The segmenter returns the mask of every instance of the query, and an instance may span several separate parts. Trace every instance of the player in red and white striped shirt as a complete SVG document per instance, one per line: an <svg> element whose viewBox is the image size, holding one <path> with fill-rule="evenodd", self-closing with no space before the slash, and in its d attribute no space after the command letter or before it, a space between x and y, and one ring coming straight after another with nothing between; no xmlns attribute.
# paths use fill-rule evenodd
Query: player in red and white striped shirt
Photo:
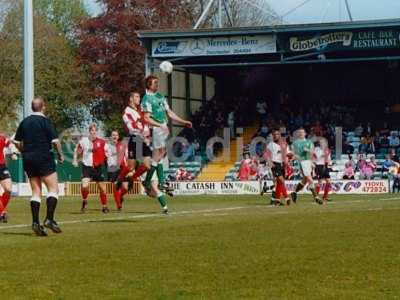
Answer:
<svg viewBox="0 0 400 300"><path fill-rule="evenodd" d="M120 141L119 134L117 130L113 130L111 133L111 140L107 144L107 176L109 182L113 183L113 188L114 200L118 211L122 210L122 200L121 202L122 195L119 194L118 190L118 186L117 182L120 174L126 166L127 162L126 161L126 145Z"/></svg>
<svg viewBox="0 0 400 300"><path fill-rule="evenodd" d="M89 137L83 137L79 142L74 152L73 166L78 167L78 155L81 155L82 159L82 185L81 189L82 199L82 206L81 211L84 212L86 208L89 191L89 184L92 180L96 182L100 192L100 199L102 206L102 213L108 213L106 187L103 176L102 171L107 155L107 144L105 140L97 136L97 124L91 124L89 128Z"/></svg>
<svg viewBox="0 0 400 300"><path fill-rule="evenodd" d="M123 120L126 131L129 136L128 147L128 156L127 165L121 172L119 178L119 182L128 181L126 180L133 181L138 180L139 177L150 169L151 163L152 150L150 146L151 142L151 133L149 125L144 119L144 114L141 108L141 100L139 92L135 91L130 94L128 102L128 106L124 109ZM126 193L126 187L122 186L121 194ZM139 161L141 162L137 168L136 167ZM129 174L129 179L125 178Z"/></svg>
<svg viewBox="0 0 400 300"><path fill-rule="evenodd" d="M0 199L0 222L6 223L8 219L7 216L7 206L9 202L11 196L12 188L12 183L10 173L6 165L5 152L6 148L11 148L13 145L7 137L3 135L0 135L0 184L3 189L3 193ZM12 149L13 151L12 157L14 160L17 159L15 152L16 150Z"/></svg>
<svg viewBox="0 0 400 300"><path fill-rule="evenodd" d="M331 190L331 186L329 169L329 165L331 162L331 154L330 150L327 145L327 141L325 139L321 139L315 143L315 149L314 147L313 157L315 165L315 173L318 183L316 186L316 193L319 194L323 181L325 181L324 190L323 201L329 201L328 197Z"/></svg>
<svg viewBox="0 0 400 300"><path fill-rule="evenodd" d="M283 198L288 206L290 203L290 199L287 192L285 184L285 167L288 163L288 159L287 155L289 152L289 148L285 140L281 136L280 130L276 129L272 131L272 137L273 139L267 146L265 157L271 168L274 177L275 185L275 199L272 201L279 205L285 205L281 200Z"/></svg>

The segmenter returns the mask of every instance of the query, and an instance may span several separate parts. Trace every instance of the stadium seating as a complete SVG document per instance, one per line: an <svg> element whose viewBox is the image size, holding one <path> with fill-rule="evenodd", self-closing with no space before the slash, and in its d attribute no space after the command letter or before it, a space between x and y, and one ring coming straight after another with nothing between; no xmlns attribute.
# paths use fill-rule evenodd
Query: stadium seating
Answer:
<svg viewBox="0 0 400 300"><path fill-rule="evenodd" d="M199 161L191 161L189 162L171 162L169 163L169 167L166 171L165 169L165 174L167 178L170 176L174 176L177 170L178 169L182 167L187 171L193 176L196 178L199 174L201 170L201 162Z"/></svg>

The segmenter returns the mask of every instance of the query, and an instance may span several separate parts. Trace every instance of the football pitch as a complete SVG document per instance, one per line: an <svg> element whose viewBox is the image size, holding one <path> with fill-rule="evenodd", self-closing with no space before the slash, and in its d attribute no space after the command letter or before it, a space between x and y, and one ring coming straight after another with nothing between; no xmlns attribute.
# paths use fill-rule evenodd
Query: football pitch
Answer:
<svg viewBox="0 0 400 300"><path fill-rule="evenodd" d="M34 237L30 230L30 212L27 200L13 199L9 207L10 219L8 224L0 224L1 267L0 272L0 299L400 299L400 194L383 194L385 195L332 196L332 202L322 206L314 204L309 196L299 196L298 204L285 207L271 207L268 198L259 196L195 196L169 198L170 216L161 215L159 207L155 200L144 197L132 197L125 200L123 213L114 212L105 215L100 212L98 198L90 198L88 212L80 214L80 201L77 197L61 199L56 217L64 232L59 235L51 234L45 238ZM42 219L45 212L42 206Z"/></svg>

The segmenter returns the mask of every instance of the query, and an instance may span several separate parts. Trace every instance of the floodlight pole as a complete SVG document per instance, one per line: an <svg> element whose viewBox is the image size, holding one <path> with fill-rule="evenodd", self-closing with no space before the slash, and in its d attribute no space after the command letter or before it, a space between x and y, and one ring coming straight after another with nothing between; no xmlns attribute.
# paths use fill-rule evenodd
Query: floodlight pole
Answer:
<svg viewBox="0 0 400 300"><path fill-rule="evenodd" d="M349 17L350 21L353 22L353 19L350 8L348 1L349 0L345 0L346 9Z"/></svg>
<svg viewBox="0 0 400 300"><path fill-rule="evenodd" d="M224 27L222 25L222 0L219 0L218 7L218 22L219 28L220 28Z"/></svg>
<svg viewBox="0 0 400 300"><path fill-rule="evenodd" d="M33 5L32 0L24 0L24 93L23 116L24 118L30 115L31 111L31 103L33 99L34 95L34 64L33 41Z"/></svg>
<svg viewBox="0 0 400 300"><path fill-rule="evenodd" d="M194 29L198 29L198 28L204 20L208 13L211 7L214 2L214 0L210 0L207 5L200 17L196 23L194 27Z"/></svg>

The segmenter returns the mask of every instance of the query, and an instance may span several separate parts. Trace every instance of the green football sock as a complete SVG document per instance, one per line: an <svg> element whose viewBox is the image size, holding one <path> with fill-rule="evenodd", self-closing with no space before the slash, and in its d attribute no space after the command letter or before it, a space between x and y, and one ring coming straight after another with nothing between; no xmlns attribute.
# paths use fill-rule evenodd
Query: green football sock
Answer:
<svg viewBox="0 0 400 300"><path fill-rule="evenodd" d="M166 197L165 195L161 193L159 197L158 195L158 198L157 198L162 208L164 208L167 204Z"/></svg>
<svg viewBox="0 0 400 300"><path fill-rule="evenodd" d="M161 164L160 162L157 166L157 176L159 181L159 185L163 185L165 181L163 166L162 162Z"/></svg>
<svg viewBox="0 0 400 300"><path fill-rule="evenodd" d="M147 172L146 177L144 181L144 186L146 187L150 187L152 178L155 171L156 171L157 167L153 166L151 166L150 170Z"/></svg>

